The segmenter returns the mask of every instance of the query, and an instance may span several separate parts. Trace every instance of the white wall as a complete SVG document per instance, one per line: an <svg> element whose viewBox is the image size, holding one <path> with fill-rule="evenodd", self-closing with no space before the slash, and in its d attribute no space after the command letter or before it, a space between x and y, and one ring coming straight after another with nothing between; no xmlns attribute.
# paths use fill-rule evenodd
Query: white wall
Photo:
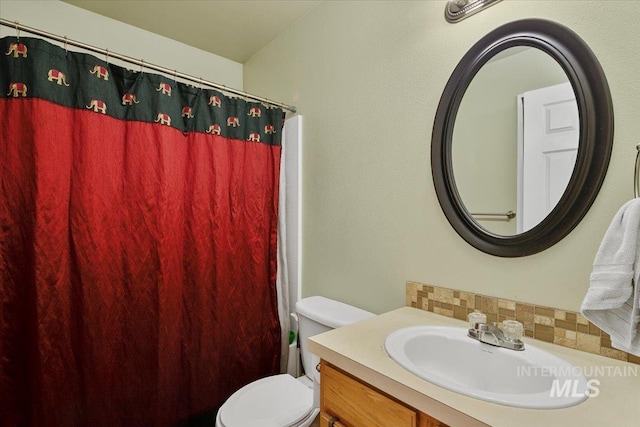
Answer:
<svg viewBox="0 0 640 427"><path fill-rule="evenodd" d="M243 65L238 63L155 34L56 0L33 1L25 0L0 0L0 18L11 21L17 21L21 24L102 48L158 65L233 88L243 90ZM0 25L0 37L16 34L16 30ZM124 64L111 58L110 62L132 68L136 66ZM23 32L21 36L36 37ZM79 50L74 47L69 50Z"/></svg>
<svg viewBox="0 0 640 427"><path fill-rule="evenodd" d="M410 280L577 311L586 291L592 263L602 237L617 209L633 195L633 169L640 128L637 117L639 100L640 38L636 32L640 18L640 1L507 0L457 24L448 24L442 16L446 2L442 1L329 1L320 5L244 64L245 90L299 106L297 111L305 117L303 172L303 293L326 295L379 313L405 304L405 281ZM610 166L602 190L586 217L564 240L542 253L522 258L506 259L484 254L460 239L441 211L432 182L430 163L430 140L434 116L444 86L461 57L478 39L500 25L519 19L536 17L552 20L568 26L590 45L607 75L612 94L615 116L615 138Z"/></svg>

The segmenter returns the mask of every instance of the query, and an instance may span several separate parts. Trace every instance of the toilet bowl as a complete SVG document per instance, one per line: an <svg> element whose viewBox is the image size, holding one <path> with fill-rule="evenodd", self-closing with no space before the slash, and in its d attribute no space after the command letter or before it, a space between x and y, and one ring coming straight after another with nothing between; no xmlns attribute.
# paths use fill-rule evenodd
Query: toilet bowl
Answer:
<svg viewBox="0 0 640 427"><path fill-rule="evenodd" d="M318 414L319 410L314 403L314 395L313 385L307 377L295 378L287 374L281 374L268 377L258 380L245 386L233 394L225 403L218 412L216 420L216 427L285 427L306 427L310 425Z"/></svg>
<svg viewBox="0 0 640 427"><path fill-rule="evenodd" d="M319 412L319 384L320 378L316 368L320 358L308 352L307 338L320 333L375 316L371 313L343 303L318 296L301 299L295 306L299 317L299 334L301 349L301 354L305 375L297 379L287 374L275 375L257 380L243 387L228 398L218 411L216 419L216 427L307 427L312 424Z"/></svg>

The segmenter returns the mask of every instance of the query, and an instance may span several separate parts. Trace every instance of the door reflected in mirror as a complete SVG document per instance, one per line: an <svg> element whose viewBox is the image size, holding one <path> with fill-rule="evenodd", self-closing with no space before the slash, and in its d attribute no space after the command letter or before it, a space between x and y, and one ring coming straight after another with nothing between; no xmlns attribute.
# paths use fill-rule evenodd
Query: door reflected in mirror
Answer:
<svg viewBox="0 0 640 427"><path fill-rule="evenodd" d="M554 208L564 193L575 165L579 138L579 116L574 92L563 69L551 56L539 49L527 46L518 46L503 50L488 61L474 77L464 94L454 123L451 148L453 173L455 184L465 208L480 227L496 235L513 236L531 229L540 223ZM515 217L508 218L509 211L515 212Z"/></svg>

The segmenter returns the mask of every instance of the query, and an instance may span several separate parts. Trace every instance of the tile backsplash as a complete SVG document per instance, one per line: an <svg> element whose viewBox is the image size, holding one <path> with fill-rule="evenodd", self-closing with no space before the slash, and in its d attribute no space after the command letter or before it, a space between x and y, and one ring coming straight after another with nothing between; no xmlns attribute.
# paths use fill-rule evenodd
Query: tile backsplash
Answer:
<svg viewBox="0 0 640 427"><path fill-rule="evenodd" d="M479 311L485 314L488 322L496 322L500 324L505 320L517 320L523 324L525 336L579 350L633 363L640 364L640 357L612 348L610 336L590 322L579 313L560 309L541 306L510 300L413 282L406 282L406 305L438 314L466 321L469 313Z"/></svg>

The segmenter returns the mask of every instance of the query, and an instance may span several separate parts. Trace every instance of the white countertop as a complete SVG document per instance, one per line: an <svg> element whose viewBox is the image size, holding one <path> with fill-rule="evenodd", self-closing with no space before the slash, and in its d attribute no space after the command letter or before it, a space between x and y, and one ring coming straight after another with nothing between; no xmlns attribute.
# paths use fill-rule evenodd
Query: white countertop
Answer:
<svg viewBox="0 0 640 427"><path fill-rule="evenodd" d="M600 381L599 394L575 406L562 409L540 410L515 408L483 401L453 392L423 380L407 371L391 359L384 350L384 342L388 334L395 330L409 326L430 325L468 327L466 322L412 308L406 307L309 338L310 351L327 361L405 403L453 427L464 426L551 426L640 426L640 376L592 376ZM601 370L611 371L640 372L636 365L531 339L524 338L523 341L564 359L582 370L588 378L590 367L607 367Z"/></svg>

